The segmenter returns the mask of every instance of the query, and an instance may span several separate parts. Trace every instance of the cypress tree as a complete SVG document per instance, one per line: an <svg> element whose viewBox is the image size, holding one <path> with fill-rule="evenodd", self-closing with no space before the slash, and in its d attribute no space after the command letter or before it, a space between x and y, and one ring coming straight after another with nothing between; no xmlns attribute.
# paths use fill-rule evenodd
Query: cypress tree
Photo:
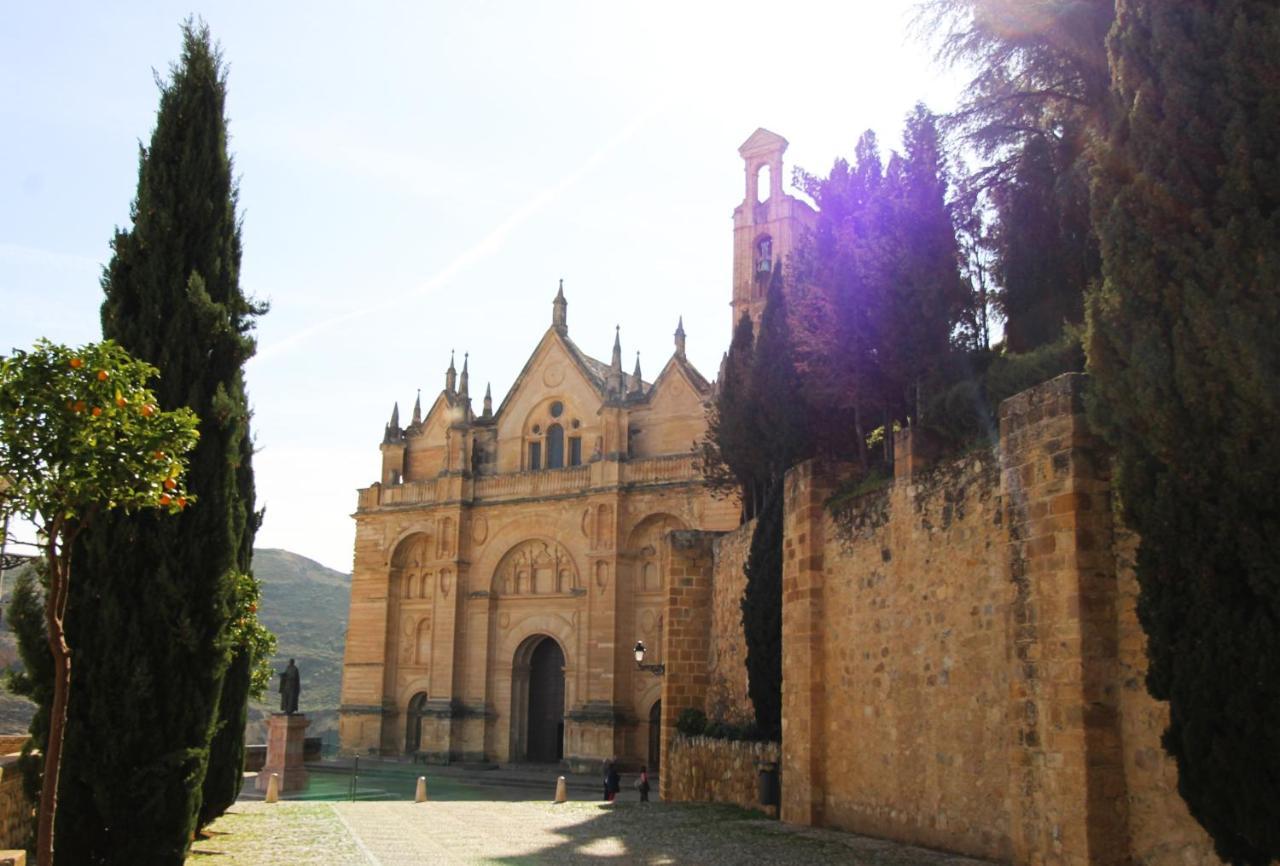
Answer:
<svg viewBox="0 0 1280 866"><path fill-rule="evenodd" d="M164 409L188 405L200 416L200 442L190 459L189 484L199 503L178 517L112 516L77 546L75 566L84 578L74 584L68 618L77 651L78 687L72 698L61 790L64 818L58 822L58 862L182 864L195 829L210 759L210 743L220 717L234 725L246 696L239 684L223 693L232 650L229 631L237 573L247 572L254 529L247 404L241 368L255 349L250 333L254 317L265 310L245 298L238 285L241 243L224 108L226 82L221 59L204 24L184 23L182 57L161 89L160 107L150 145L142 150L131 229L116 230L112 258L104 273L103 333L162 370L155 392Z"/></svg>
<svg viewBox="0 0 1280 866"><path fill-rule="evenodd" d="M813 449L801 380L796 372L781 261L772 270L750 379L757 409L763 468L761 505L745 568L746 584L741 605L746 648L749 693L754 707L757 726L764 735L775 740L781 736L782 643L781 620L782 595L783 477L789 468L812 454Z"/></svg>
<svg viewBox="0 0 1280 866"><path fill-rule="evenodd" d="M1127 522L1138 532L1139 615L1149 640L1148 688L1153 696L1169 701L1170 721L1162 742L1178 764L1180 793L1225 860L1262 865L1280 856L1280 727L1280 477L1280 456L1271 445L1280 426L1280 243L1280 8L1273 2L1120 0L1110 46L1117 114L1097 174L1093 201L1106 281L1088 304L1088 359L1093 381L1091 414L1117 452L1119 494Z"/></svg>
<svg viewBox="0 0 1280 866"><path fill-rule="evenodd" d="M750 316L744 313L735 328L730 347L724 358L714 398L708 413L708 432L701 446L701 470L713 491L720 495L739 495L742 502L742 520L752 519L758 509L764 474L757 406L751 377L755 343L754 328Z"/></svg>

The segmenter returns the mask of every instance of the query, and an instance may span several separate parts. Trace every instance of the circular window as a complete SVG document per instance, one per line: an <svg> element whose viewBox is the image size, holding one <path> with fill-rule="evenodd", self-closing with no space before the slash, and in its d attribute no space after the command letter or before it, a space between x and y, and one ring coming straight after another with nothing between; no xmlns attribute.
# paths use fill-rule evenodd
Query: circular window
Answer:
<svg viewBox="0 0 1280 866"><path fill-rule="evenodd" d="M550 406L550 413L553 418L559 418L563 412L563 404L559 401L555 401Z"/></svg>
<svg viewBox="0 0 1280 866"><path fill-rule="evenodd" d="M541 433L541 429L540 425L534 425L531 431L535 434L539 434Z"/></svg>
<svg viewBox="0 0 1280 866"><path fill-rule="evenodd" d="M581 424L580 420L575 419L571 422L571 426L574 430L579 429Z"/></svg>

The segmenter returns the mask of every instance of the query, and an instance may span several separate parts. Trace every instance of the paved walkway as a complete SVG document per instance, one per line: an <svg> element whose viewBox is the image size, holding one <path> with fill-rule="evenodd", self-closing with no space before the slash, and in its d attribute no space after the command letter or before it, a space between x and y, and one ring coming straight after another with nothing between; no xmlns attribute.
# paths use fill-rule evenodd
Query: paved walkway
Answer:
<svg viewBox="0 0 1280 866"><path fill-rule="evenodd" d="M200 866L258 866L262 864L369 866L419 866L423 864L647 864L696 864L734 866L751 863L803 866L814 864L854 864L858 866L985 866L979 861L835 832L792 827L730 807L705 804L622 803L613 806L581 801L557 805L545 802L436 801L420 804L401 802L294 802L241 802L212 826L212 838L196 843L188 863Z"/></svg>

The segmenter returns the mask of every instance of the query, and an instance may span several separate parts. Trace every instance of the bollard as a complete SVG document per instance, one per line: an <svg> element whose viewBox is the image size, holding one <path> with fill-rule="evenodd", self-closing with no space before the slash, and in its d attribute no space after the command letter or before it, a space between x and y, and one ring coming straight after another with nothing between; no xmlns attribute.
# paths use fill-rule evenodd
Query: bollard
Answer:
<svg viewBox="0 0 1280 866"><path fill-rule="evenodd" d="M427 802L427 793L426 776L418 776L417 785L415 796L415 803Z"/></svg>
<svg viewBox="0 0 1280 866"><path fill-rule="evenodd" d="M563 803L567 801L567 786L565 776L559 776L556 786L555 797L554 803Z"/></svg>
<svg viewBox="0 0 1280 866"><path fill-rule="evenodd" d="M266 791L265 802L270 803L276 803L279 798L279 773L271 773L268 782L267 793Z"/></svg>

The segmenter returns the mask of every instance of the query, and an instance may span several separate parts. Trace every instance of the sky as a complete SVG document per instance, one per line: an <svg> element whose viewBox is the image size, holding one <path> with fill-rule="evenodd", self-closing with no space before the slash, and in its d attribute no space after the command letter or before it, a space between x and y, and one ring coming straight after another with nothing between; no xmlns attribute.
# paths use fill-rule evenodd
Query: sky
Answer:
<svg viewBox="0 0 1280 866"><path fill-rule="evenodd" d="M788 138L787 166L823 174L870 127L892 148L915 101L946 111L958 96L963 76L939 65L911 27L914 0L867 2L478 2L464 3L208 3L191 9L159 2L9 3L0 16L0 355L44 337L71 345L99 340L100 277L115 226L127 226L136 187L139 144L149 140L158 104L156 80L180 54L180 22L192 12L206 20L229 68L228 114L243 226L242 290L272 307L257 325L259 351L245 371L252 405L258 501L266 510L256 546L286 548L344 572L351 570L356 490L378 479L382 430L396 401L406 413L420 388L426 405L442 389L451 351L468 352L475 408L490 381L497 406L550 322L552 297L563 278L570 336L585 352L607 360L619 324L626 368L639 356L648 379L671 355L677 317L683 316L690 360L711 378L730 337L732 210L743 200L744 174L737 148L759 126Z"/></svg>

